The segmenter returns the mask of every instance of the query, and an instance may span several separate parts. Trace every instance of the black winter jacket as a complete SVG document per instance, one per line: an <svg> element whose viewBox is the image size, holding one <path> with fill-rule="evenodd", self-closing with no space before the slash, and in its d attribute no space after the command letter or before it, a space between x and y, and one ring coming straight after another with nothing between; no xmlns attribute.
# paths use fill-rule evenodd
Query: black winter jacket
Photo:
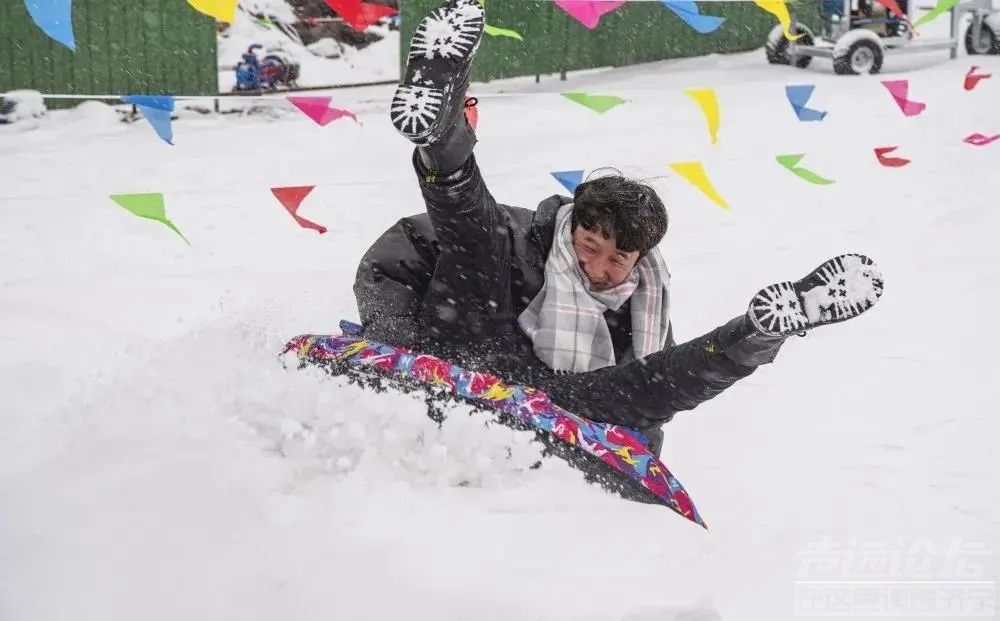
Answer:
<svg viewBox="0 0 1000 621"><path fill-rule="evenodd" d="M557 375L535 356L531 341L519 328L516 320L543 287L545 263L552 244L557 210L572 200L556 194L540 202L536 211L498 204L488 192L473 158L462 172L450 179L431 182L418 176L427 212L398 220L369 248L358 267L354 289L365 336L375 340L435 355L470 369L492 372L510 383L533 386L547 393L553 401L568 410L595 420L628 426L644 432L657 453L663 437L659 427L679 411L693 409L754 370L740 365L719 352L720 328L676 346L671 323L665 349L643 358L585 373ZM627 303L616 312L605 313L619 361L631 340L630 308ZM481 286L492 282L496 291Z"/></svg>
<svg viewBox="0 0 1000 621"><path fill-rule="evenodd" d="M429 353L442 354L467 364L490 363L489 370L512 382L511 373L525 380L544 381L544 376L553 375L534 354L530 340L516 323L517 318L540 291L544 283L544 267L553 241L556 211L573 200L559 195L552 195L539 203L537 210L496 204L499 219L493 231L510 250L503 259L494 253L495 260L506 260L505 269L510 273L508 289L496 292L498 306L513 309L506 318L502 332L494 328L487 334L468 333L455 327L459 335L426 335L419 310L428 290L441 249L430 216L425 213L403 218L385 232L365 254L358 268L354 289L365 334L372 339ZM627 303L617 310L605 312L617 356L620 360L631 343L630 307ZM668 345L673 344L672 325L668 335Z"/></svg>

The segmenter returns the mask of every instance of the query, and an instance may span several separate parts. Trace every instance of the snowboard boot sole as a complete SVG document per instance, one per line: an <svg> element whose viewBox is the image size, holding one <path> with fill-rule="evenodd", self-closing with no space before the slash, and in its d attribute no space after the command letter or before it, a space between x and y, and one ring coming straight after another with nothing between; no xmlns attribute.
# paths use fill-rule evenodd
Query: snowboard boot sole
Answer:
<svg viewBox="0 0 1000 621"><path fill-rule="evenodd" d="M803 279L796 282L782 282L764 288L755 295L751 302L748 314L756 329L766 336L789 336L821 326L844 321L860 315L872 307L883 293L883 277L874 262L866 256L855 254L844 254L826 261Z"/></svg>
<svg viewBox="0 0 1000 621"><path fill-rule="evenodd" d="M421 20L411 41L407 65L403 80L397 88L390 107L391 122L402 135L418 146L429 146L444 136L449 128L464 117L465 95L472 61L482 40L485 24L485 12L478 0L453 0L447 4L436 9Z"/></svg>

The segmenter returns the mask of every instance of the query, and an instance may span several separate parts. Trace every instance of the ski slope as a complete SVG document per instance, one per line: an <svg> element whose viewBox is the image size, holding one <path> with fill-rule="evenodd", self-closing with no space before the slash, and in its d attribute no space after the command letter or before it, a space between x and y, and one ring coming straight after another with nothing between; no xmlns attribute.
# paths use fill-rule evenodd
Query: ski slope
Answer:
<svg viewBox="0 0 1000 621"><path fill-rule="evenodd" d="M351 287L358 258L383 229L423 207L410 165L411 149L388 123L389 87L334 92L334 105L356 111L361 125L344 118L324 128L277 101L273 115L184 116L174 124L175 146L165 145L145 123L122 124L100 103L0 129L0 424L0 620L364 619L644 621L794 619L798 581L803 549L826 537L838 542L979 542L994 551L1000 526L995 313L999 301L1000 142L978 148L961 141L969 133L1000 134L1000 58L973 59L991 77L969 93L961 85L972 59L889 57L882 76L838 77L821 60L806 71L767 66L759 51L554 77L473 85L480 102L478 159L493 194L503 203L530 206L562 189L549 172L613 166L657 185L672 218L662 249L672 274L672 313L678 339L694 338L743 311L752 293L772 281L798 278L837 252L863 252L876 259L887 280L883 300L862 318L788 341L776 362L667 426L663 460L684 484L710 527L705 531L664 508L628 503L585 484L578 473L554 459L530 471L538 450L522 436L455 409L439 431L418 396L369 393L313 371L284 370L276 354L296 334L335 332L340 318L357 319ZM168 216L192 244L155 222L134 217L109 199L109 194L163 192ZM298 213L330 228L324 236L299 227L269 192L272 186L315 185ZM724 211L668 168L668 163L698 160L731 208ZM816 84L810 106L830 113L821 123L799 122L785 98L786 84ZM718 143L710 144L704 118L685 88L715 88L722 112ZM601 116L558 95L567 90L619 95L629 102ZM922 115L906 118L880 82L908 78L911 98L928 104ZM775 163L777 154L805 153L801 165L836 181L828 187L808 184ZM888 145L913 162L904 168L879 167L872 149ZM997 580L997 559L972 558L986 567L981 580Z"/></svg>

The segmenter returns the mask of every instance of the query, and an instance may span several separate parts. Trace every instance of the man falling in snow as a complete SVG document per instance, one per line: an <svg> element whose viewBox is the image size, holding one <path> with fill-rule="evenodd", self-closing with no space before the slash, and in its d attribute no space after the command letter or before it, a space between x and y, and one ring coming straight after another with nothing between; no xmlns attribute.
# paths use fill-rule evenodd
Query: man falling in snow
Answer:
<svg viewBox="0 0 1000 621"><path fill-rule="evenodd" d="M472 152L477 139L464 113L470 68L483 34L485 15L479 0L453 0L422 19L411 42L407 69L392 101L390 115L395 128L416 145L413 161L427 213L404 218L382 235L361 260L354 289L366 338L437 355L471 369L490 371L506 381L537 387L562 407L592 419L631 427L643 433L657 455L663 442L660 427L678 411L693 409L773 359L788 336L855 317L873 306L882 293L882 277L869 258L849 253L830 259L800 281L772 284L754 295L746 312L692 341L675 344L669 312L669 274L657 246L666 234L668 219L664 205L652 188L620 176L601 176L577 186L572 199L556 195L542 201L534 211L497 203L487 189Z"/></svg>

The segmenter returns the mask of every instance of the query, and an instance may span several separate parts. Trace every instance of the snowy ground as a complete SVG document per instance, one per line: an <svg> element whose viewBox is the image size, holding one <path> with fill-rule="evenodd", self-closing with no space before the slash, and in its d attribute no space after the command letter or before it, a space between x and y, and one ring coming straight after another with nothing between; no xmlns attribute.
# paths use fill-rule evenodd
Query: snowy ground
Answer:
<svg viewBox="0 0 1000 621"><path fill-rule="evenodd" d="M718 398L668 424L663 458L691 493L711 529L706 532L663 508L628 503L590 487L560 461L524 472L535 449L510 431L490 430L458 410L438 432L413 396L369 394L315 373L283 370L275 354L299 332L336 332L338 320L356 318L351 286L357 259L381 230L421 207L406 145L386 121L390 87L335 92L334 105L356 110L363 126L344 119L321 129L303 115L186 118L175 123L175 146L165 145L146 124L123 125L99 110L53 113L39 128L0 127L0 266L0 620L326 619L769 620L795 617L796 580L844 580L843 573L800 572L802 550L826 537L840 544L945 547L955 539L994 551L1000 526L995 312L1000 282L999 142L980 148L961 142L969 133L1000 134L1000 58L974 59L991 77L970 93L961 88L971 59L938 53L915 59L889 58L884 76L837 78L824 62L806 71L767 66L757 52L574 75L568 82L519 80L482 85L478 155L492 191L502 202L529 206L562 189L548 172L611 165L654 180L670 206L671 228L662 247L673 276L673 312L678 338L695 337L742 311L753 291L774 280L799 277L834 253L869 253L887 276L881 304L863 318L788 342L779 359ZM108 194L164 192L168 215L193 244L114 205ZM326 236L298 227L268 191L271 186L317 184L299 213L330 227ZM722 211L667 168L668 162L700 160L732 211ZM719 144L710 146L702 114L682 88L716 88L722 111ZM799 123L784 97L785 84L816 83L811 106L831 112L822 123ZM618 94L631 102L600 116L556 95L569 89ZM921 116L905 118L878 81L909 78L912 97L929 106ZM805 152L802 164L837 181L829 187L810 185L775 164L774 156ZM996 581L998 561L991 555L931 578ZM871 150L888 144L913 163L898 170L878 166ZM319 132L329 136L322 148L302 150ZM867 571L862 559L856 581L886 578ZM926 550L911 561L943 561Z"/></svg>

